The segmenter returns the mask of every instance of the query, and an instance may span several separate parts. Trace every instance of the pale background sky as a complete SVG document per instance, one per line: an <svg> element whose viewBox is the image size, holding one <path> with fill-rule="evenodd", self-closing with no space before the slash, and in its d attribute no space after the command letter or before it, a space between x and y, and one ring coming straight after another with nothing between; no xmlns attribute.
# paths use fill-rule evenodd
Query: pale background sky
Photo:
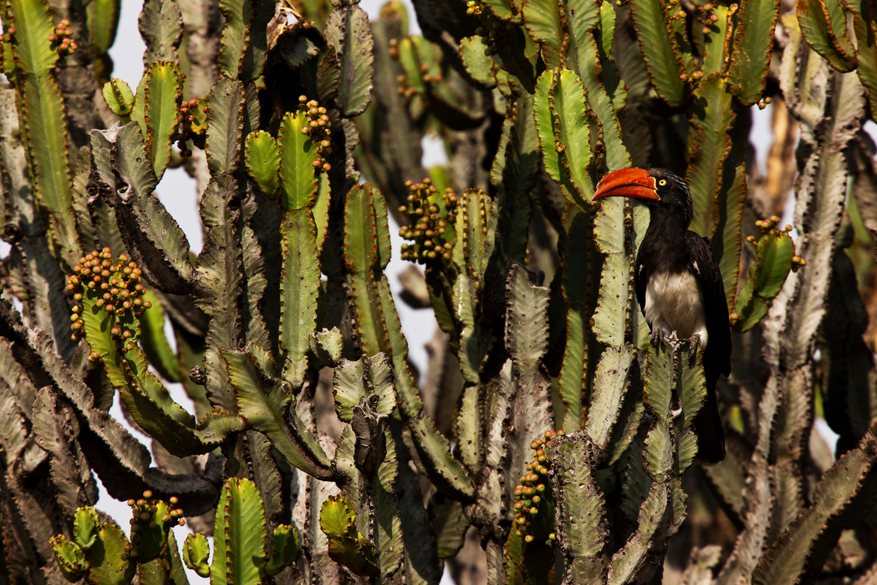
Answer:
<svg viewBox="0 0 877 585"><path fill-rule="evenodd" d="M411 359L423 373L426 369L426 352L423 345L432 337L437 325L432 310L413 310L398 299L399 285L396 275L409 265L399 259L402 240L398 235L398 228L391 219L393 257L387 271L388 276L402 323L403 330L408 340ZM157 189L158 196L188 236L193 252L199 253L203 244L198 213L195 183L182 168L167 171ZM142 6L142 0L123 0L120 23L116 44L109 50L114 63L114 76L124 80L135 89L143 73L142 55L145 49L137 27L137 18ZM773 138L770 128L770 106L763 111L753 107L753 129L750 137L755 147L758 161L762 168ZM130 510L126 504L112 499L100 484L100 498L97 507L110 514L127 532L130 518ZM424 142L424 167L428 167L446 162L446 158L438 140L426 138ZM191 412L193 406L179 384L168 384L175 400ZM385 0L362 0L361 5L374 20L378 12ZM419 34L420 30L409 0L403 0L408 7L411 17L409 21L412 34ZM834 436L823 421L817 421L817 426L824 437L833 443ZM181 546L189 531L187 527L173 529ZM126 426L117 400L110 412ZM209 582L187 569L192 584ZM129 428L146 446L151 444L151 438ZM866 128L873 137L877 138L874 122L869 122ZM8 254L8 246L0 242L0 258ZM442 585L450 585L452 581L446 572ZM789 208L782 224L789 223ZM173 337L169 335L169 339L173 344Z"/></svg>

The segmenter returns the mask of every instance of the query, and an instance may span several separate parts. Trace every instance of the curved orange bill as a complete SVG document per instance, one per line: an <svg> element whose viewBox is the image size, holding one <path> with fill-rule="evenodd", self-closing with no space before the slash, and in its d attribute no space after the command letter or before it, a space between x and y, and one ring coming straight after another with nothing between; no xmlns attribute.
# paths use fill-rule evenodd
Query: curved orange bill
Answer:
<svg viewBox="0 0 877 585"><path fill-rule="evenodd" d="M598 184L593 199L596 200L608 197L621 196L642 199L660 200L657 192L655 179L649 175L647 171L639 168L627 168L609 172Z"/></svg>

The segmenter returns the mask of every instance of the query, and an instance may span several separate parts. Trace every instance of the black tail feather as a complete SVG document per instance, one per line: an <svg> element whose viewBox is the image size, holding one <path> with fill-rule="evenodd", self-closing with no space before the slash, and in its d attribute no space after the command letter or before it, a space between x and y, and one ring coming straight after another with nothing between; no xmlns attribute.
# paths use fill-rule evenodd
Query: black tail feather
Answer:
<svg viewBox="0 0 877 585"><path fill-rule="evenodd" d="M694 430L698 440L698 450L697 459L704 463L713 464L721 462L725 457L724 434L722 422L717 403L715 387L717 376L713 377L708 374L706 383L707 389L707 397L705 403L693 422Z"/></svg>

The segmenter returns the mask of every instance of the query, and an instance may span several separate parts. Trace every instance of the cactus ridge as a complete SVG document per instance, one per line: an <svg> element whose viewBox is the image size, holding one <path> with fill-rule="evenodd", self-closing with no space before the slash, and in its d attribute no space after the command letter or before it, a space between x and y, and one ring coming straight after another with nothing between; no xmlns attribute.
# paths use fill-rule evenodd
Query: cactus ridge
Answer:
<svg viewBox="0 0 877 585"><path fill-rule="evenodd" d="M679 11L672 15L668 12L675 9L675 5L667 6L655 0L637 0L630 3L630 15L641 49L644 63L648 71L651 82L659 96L671 106L681 105L685 89L685 80L687 75L676 39L676 35L671 33L670 19L674 18L679 19Z"/></svg>

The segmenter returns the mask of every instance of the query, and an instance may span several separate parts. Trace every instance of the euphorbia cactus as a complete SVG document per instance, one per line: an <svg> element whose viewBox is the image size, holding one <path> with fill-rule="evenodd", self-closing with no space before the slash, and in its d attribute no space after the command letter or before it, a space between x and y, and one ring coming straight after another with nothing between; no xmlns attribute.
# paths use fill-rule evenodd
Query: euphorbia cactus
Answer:
<svg viewBox="0 0 877 585"><path fill-rule="evenodd" d="M415 1L415 13L389 1L371 21L356 1L146 0L140 20L146 72L135 90L110 75L119 1L96 0L84 6L39 0L4 0L0 105L0 202L8 254L2 259L0 315L1 581L51 584L97 572L96 546L114 572L96 581L129 582L134 574L124 535L96 513L96 472L112 498L177 499L191 525L216 537L212 561L203 535L188 539L183 557L194 570L219 582L440 582L444 565L466 584L463 557L476 558L488 582L650 582L786 583L843 578L863 584L873 573L872 513L877 409L873 352L877 176L873 142L864 129L877 100L877 53L870 2L692 2L560 0ZM632 166L667 168L689 182L694 210L691 229L707 239L719 266L735 332L731 377L717 385L728 454L720 465L700 466L691 425L706 395L701 356L676 347L654 348L634 293L634 258L649 223L649 211L620 199L594 202L594 186L607 172ZM420 264L403 298L432 307L439 326L426 370L413 367L386 271L392 258L390 215L407 241L401 257ZM179 166L199 180L204 249L193 255L185 235L154 193L163 175ZM778 140L761 177L747 140L754 108L770 105ZM129 418L153 439L151 453L108 414L117 390ZM448 162L424 169L421 142L426 134L441 141ZM791 184L795 184L794 232L776 227ZM833 451L813 430L818 415L841 437ZM196 414L170 398L169 382L182 382ZM417 17L424 35L409 35L409 18Z"/></svg>
<svg viewBox="0 0 877 585"><path fill-rule="evenodd" d="M98 513L91 507L78 508L74 522L74 541L69 540L63 535L54 536L51 542L53 551L64 576L69 582L77 582L83 579L91 585L102 585L112 583L129 583L138 573L142 579L153 579L157 582L187 583L174 536L170 528L177 523L183 526L182 510L169 507L178 503L178 499L172 496L168 502L153 499L151 491L145 491L141 499L128 501L132 511L130 541L113 521L101 522Z"/></svg>

